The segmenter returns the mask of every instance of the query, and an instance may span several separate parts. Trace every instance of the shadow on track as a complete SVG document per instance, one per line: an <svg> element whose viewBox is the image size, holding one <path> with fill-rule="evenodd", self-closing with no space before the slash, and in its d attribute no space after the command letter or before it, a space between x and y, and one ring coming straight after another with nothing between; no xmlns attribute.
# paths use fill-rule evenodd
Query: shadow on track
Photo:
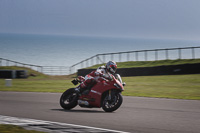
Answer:
<svg viewBox="0 0 200 133"><path fill-rule="evenodd" d="M96 110L77 110L75 109L71 110L57 109L50 109L53 111L58 111L67 112L78 113L82 112L80 113L106 113L108 112L104 112L102 109L102 111Z"/></svg>

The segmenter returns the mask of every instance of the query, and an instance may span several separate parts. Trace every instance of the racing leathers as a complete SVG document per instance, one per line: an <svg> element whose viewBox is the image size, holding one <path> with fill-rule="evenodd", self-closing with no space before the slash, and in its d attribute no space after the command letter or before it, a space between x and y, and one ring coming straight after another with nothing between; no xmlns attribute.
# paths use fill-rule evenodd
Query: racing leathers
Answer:
<svg viewBox="0 0 200 133"><path fill-rule="evenodd" d="M104 66L102 66L97 69L98 70L93 71L84 77L86 78L81 77L83 76L79 76L78 78L81 82L82 80L82 82L79 87L81 88L79 89L83 89L91 87L97 82L100 77L105 79L106 80L111 80L109 74L106 70L106 67Z"/></svg>

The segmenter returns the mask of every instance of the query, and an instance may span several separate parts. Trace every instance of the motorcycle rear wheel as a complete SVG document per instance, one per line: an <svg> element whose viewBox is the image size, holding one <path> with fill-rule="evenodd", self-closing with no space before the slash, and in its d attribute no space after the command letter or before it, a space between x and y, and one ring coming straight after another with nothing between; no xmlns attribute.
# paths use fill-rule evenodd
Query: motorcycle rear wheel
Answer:
<svg viewBox="0 0 200 133"><path fill-rule="evenodd" d="M120 93L115 93L114 99L110 100L112 101L108 100L108 95L106 95L103 101L102 107L105 112L112 112L116 110L121 106L123 99Z"/></svg>
<svg viewBox="0 0 200 133"><path fill-rule="evenodd" d="M60 100L60 106L64 109L69 110L77 106L78 102L77 103L78 97L78 96L74 89L75 88L72 88L67 90L61 95Z"/></svg>

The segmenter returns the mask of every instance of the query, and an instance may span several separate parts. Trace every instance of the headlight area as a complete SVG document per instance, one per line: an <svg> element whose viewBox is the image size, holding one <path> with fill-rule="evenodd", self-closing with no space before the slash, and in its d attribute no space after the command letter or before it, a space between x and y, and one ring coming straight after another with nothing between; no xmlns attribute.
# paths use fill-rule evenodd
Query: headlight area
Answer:
<svg viewBox="0 0 200 133"><path fill-rule="evenodd" d="M118 88L122 91L124 90L119 84L115 83L114 82L114 86Z"/></svg>

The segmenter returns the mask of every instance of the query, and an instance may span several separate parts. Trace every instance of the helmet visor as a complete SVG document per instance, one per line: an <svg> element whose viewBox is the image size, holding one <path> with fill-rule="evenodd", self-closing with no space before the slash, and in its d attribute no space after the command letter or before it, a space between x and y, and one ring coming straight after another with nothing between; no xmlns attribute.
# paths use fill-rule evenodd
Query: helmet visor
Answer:
<svg viewBox="0 0 200 133"><path fill-rule="evenodd" d="M115 73L117 68L115 65L110 65L111 71L113 73Z"/></svg>

